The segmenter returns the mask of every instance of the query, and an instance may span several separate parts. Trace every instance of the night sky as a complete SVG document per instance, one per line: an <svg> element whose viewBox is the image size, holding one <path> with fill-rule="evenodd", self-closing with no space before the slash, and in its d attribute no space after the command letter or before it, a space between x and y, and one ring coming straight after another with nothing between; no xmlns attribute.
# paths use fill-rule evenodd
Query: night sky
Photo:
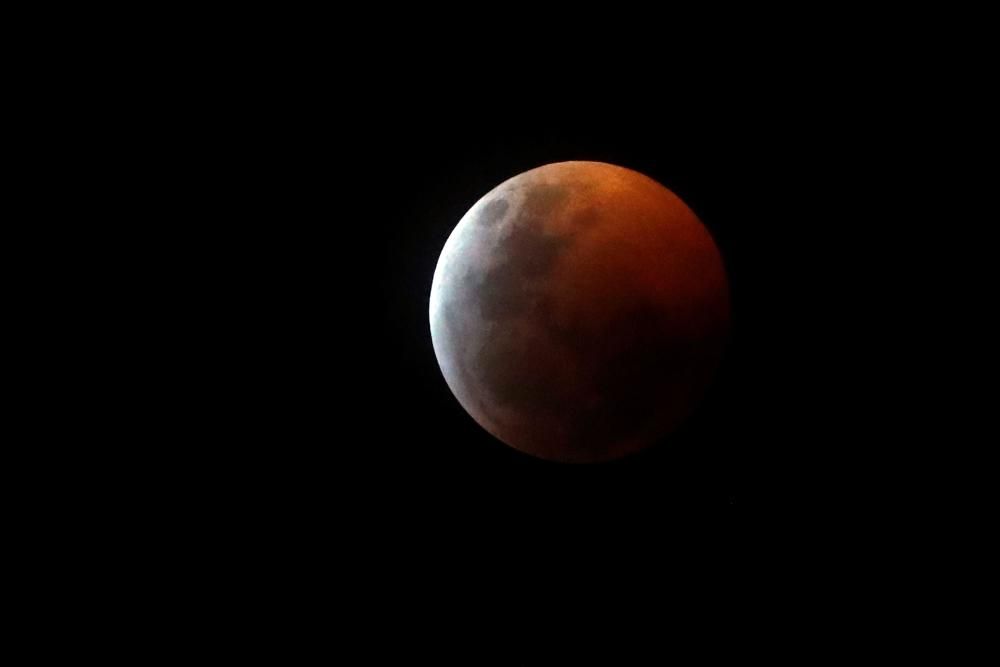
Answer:
<svg viewBox="0 0 1000 667"><path fill-rule="evenodd" d="M801 159L811 146L769 120L748 116L736 122L718 100L702 109L665 104L636 110L628 106L579 113L570 99L542 109L470 113L468 98L438 114L360 117L316 133L320 120L283 118L288 134L267 133L268 145L247 154L249 179L230 183L249 202L220 242L226 246L229 289L218 295L219 312L235 336L237 368L248 401L231 405L250 443L232 445L262 488L249 498L266 506L278 496L282 508L300 507L310 522L335 511L389 533L419 531L434 539L455 540L465 532L510 534L510 545L560 532L652 540L673 517L694 517L720 527L754 513L778 487L808 489L808 470L789 472L803 438L825 437L810 417L809 374L828 361L808 341L815 288L806 277L823 221L816 215L809 164ZM657 179L687 202L713 234L727 264L733 300L733 336L716 383L700 409L684 427L645 453L606 466L564 466L531 459L497 442L466 415L445 384L431 347L427 310L433 270L446 238L466 210L481 196L508 177L542 164L565 160L599 160L629 167ZM330 494L348 496L342 506Z"/></svg>
<svg viewBox="0 0 1000 667"><path fill-rule="evenodd" d="M495 87L451 84L437 89L402 75L388 83L320 90L281 79L272 88L291 91L242 116L231 103L211 127L218 129L198 168L212 201L188 225L214 275L200 293L200 353L207 361L195 391L211 421L185 449L206 508L197 525L209 540L245 546L278 563L294 579L320 572L370 587L369 604L403 595L417 614L420 602L446 589L462 596L511 595L544 581L571 597L597 589L665 587L677 580L676 559L709 563L712 571L732 574L747 566L764 534L791 548L818 506L856 504L856 491L878 468L856 419L879 393L877 378L853 374L878 298L858 299L871 219L865 187L878 171L847 126L814 111L823 98L747 78L641 95L623 79L614 84L621 94L595 100L581 82L499 96ZM449 390L438 368L429 334L428 299L437 258L451 230L477 199L507 178L537 166L563 160L601 160L640 171L672 190L692 208L716 239L729 273L733 310L731 341L715 384L699 409L683 427L643 453L605 465L562 465L529 458L495 440L466 414Z"/></svg>
<svg viewBox="0 0 1000 667"><path fill-rule="evenodd" d="M10 134L32 157L14 170L31 183L27 224L40 238L37 249L11 243L8 253L30 265L12 272L11 294L36 303L10 322L38 334L42 346L24 355L36 382L63 402L26 387L38 472L9 467L30 488L14 493L13 518L32 530L9 540L17 557L40 562L39 571L11 570L31 593L15 611L34 650L179 652L181 659L246 651L267 663L417 665L616 665L686 663L676 644L694 637L701 659L728 648L744 662L791 654L793 640L810 646L792 662L811 664L852 637L887 636L893 656L935 634L907 624L898 641L885 629L897 616L884 601L928 603L929 575L944 575L948 589L981 591L950 578L968 568L918 561L942 551L969 553L925 530L929 516L956 523L941 507L970 468L993 471L962 452L951 470L943 462L966 444L988 451L988 432L963 433L975 415L989 415L985 356L964 360L980 327L961 322L966 313L990 314L990 300L971 294L996 261L972 259L995 215L958 211L976 193L989 193L987 133L972 131L958 88L990 91L970 63L993 61L975 53L949 64L946 35L989 46L938 17L917 28L901 9L877 24L875 11L717 8L698 26L676 6L572 5L546 18L543 5L403 6L346 4L315 8L262 6L106 16L83 8L99 31L63 12L23 27L29 46L14 50L16 120ZM611 463L574 465L536 460L497 441L465 412L444 381L432 347L427 311L434 270L446 239L470 206L499 183L543 164L574 160L607 162L647 174L680 197L714 236L729 276L732 333L715 382L690 420L647 450ZM584 650L617 630L621 639L603 659L570 660L564 649ZM620 651L640 635L658 642L659 660L627 659ZM883 548L908 521L920 538L895 554ZM552 658L514 647L526 640L559 645ZM475 648L456 661L437 660L441 650L466 641ZM923 621L969 607L949 600ZM937 377L957 368L980 374L971 381ZM57 285L37 300L27 285L36 280ZM53 508L38 521L25 508L37 503ZM946 154L952 146L972 149L972 159ZM979 182L958 173L962 165L979 171ZM967 533L989 537L982 521Z"/></svg>

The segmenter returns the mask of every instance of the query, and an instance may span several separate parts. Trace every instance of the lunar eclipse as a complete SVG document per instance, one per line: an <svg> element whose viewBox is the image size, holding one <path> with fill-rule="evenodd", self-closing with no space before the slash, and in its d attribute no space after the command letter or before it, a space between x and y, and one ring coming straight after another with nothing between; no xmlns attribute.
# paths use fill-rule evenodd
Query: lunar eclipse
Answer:
<svg viewBox="0 0 1000 667"><path fill-rule="evenodd" d="M462 217L445 244L434 272L429 311L433 348L446 383L463 407L482 427L509 446L536 457L560 462L589 463L617 459L645 448L672 432L692 413L707 390L722 358L730 323L729 289L721 255L706 227L682 200L659 183L635 171L605 163L576 161L549 164L512 177L486 194Z"/></svg>

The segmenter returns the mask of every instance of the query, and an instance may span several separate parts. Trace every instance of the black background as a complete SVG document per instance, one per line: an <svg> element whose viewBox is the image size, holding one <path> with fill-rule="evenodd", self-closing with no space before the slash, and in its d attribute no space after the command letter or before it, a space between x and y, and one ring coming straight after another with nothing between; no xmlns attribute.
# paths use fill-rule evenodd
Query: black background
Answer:
<svg viewBox="0 0 1000 667"><path fill-rule="evenodd" d="M379 103L328 118L304 101L271 119L269 128L256 134L262 117L236 131L238 141L225 144L226 166L236 165L238 177L223 176L237 208L212 225L211 257L225 256L205 316L220 319L218 353L225 384L240 398L219 397L239 438L218 433L231 457L213 462L245 471L231 475L247 500L289 527L343 521L389 540L448 550L483 538L518 562L542 544L627 559L668 541L672 521L698 524L724 539L762 509L799 512L827 490L819 462L836 425L818 414L839 408L829 402L826 374L837 362L829 323L815 320L830 307L819 267L839 249L833 229L840 184L828 187L830 151L837 150L826 126L791 123L771 105L759 114L741 105L739 95L696 97L662 94L603 106L549 92L530 105L496 103L496 98L455 95L413 112ZM442 380L431 346L427 313L430 284L440 250L456 222L481 195L513 174L559 160L601 160L649 174L684 199L708 226L721 248L730 277L734 312L731 344L717 382L697 414L679 431L645 453L607 465L565 466L531 459L498 443L465 414ZM569 567L556 557L530 567Z"/></svg>
<svg viewBox="0 0 1000 667"><path fill-rule="evenodd" d="M883 208L890 135L869 139L893 120L868 107L864 89L847 96L818 76L769 78L754 68L680 78L671 70L584 70L575 76L531 81L480 68L468 74L403 61L382 72L255 69L245 81L211 77L197 107L178 108L164 135L186 166L170 179L181 201L171 232L183 251L174 272L191 296L168 359L189 374L179 409L182 425L170 462L178 467L185 531L213 557L227 580L263 575L239 595L261 596L281 587L360 588L363 608L377 609L390 599L418 617L424 601L445 596L460 608L512 604L528 614L539 586L568 603L611 591L641 591L661 600L674 587L761 581L764 572L793 562L830 512L862 507L860 527L879 523L864 514L871 487L884 483L894 446L867 417L887 414L882 394L892 342L875 322L891 305L884 285L870 279L879 244L895 221ZM461 216L488 190L519 172L560 160L601 160L641 171L675 192L700 216L721 248L733 291L733 335L716 383L697 413L678 431L643 453L608 465L561 465L532 459L497 442L466 415L445 384L432 350L427 312L432 275L442 246Z"/></svg>
<svg viewBox="0 0 1000 667"><path fill-rule="evenodd" d="M677 14L640 15L623 8L574 8L547 25L538 11L486 7L486 19L417 7L411 17L381 6L375 21L330 8L322 17L279 16L270 9L136 19L126 32L98 16L108 40L63 18L77 43L51 56L50 76L32 77L40 128L13 127L37 148L26 174L57 172L37 196L40 258L26 279L46 273L54 255L70 269L38 308L58 315L40 338L56 362L34 378L72 406L45 405L35 427L67 427L66 451L39 445L41 480L19 502L51 501L54 510L34 530L57 539L45 578L89 588L68 616L94 620L97 604L109 602L140 631L167 632L143 647L178 646L192 636L254 651L270 637L283 657L295 646L276 630L333 643L361 628L370 653L387 646L409 657L423 641L442 646L468 638L467 625L500 632L474 654L488 657L528 635L585 648L619 619L635 633L662 638L661 650L696 625L714 647L745 648L728 627L755 628L777 646L815 620L804 609L843 615L813 652L840 643L839 631L866 609L886 577L936 545L920 545L897 558L879 547L910 521L922 528L931 506L961 478L939 464L960 438L955 419L939 434L931 426L957 383L937 382L936 369L953 366L968 337L956 319L968 281L949 286L975 237L956 232L957 206L983 185L963 180L953 200L935 210L931 200L961 161L935 153L962 141L980 145L953 93L965 65L943 61L938 23L912 31L896 11L882 25L868 15L806 18L750 7L754 22L731 8L696 26ZM717 381L698 412L678 431L642 454L610 464L571 467L534 460L495 441L467 416L445 386L432 350L426 309L434 266L448 233L479 196L516 173L559 160L602 160L644 172L684 198L713 234L726 261L733 297L733 336ZM920 594L924 571L901 583L903 604ZM820 589L877 584L854 598ZM94 637L130 635L109 622ZM161 625L139 612L151 605L166 619ZM571 20L585 15L598 25L579 31ZM553 628L578 621L565 636Z"/></svg>

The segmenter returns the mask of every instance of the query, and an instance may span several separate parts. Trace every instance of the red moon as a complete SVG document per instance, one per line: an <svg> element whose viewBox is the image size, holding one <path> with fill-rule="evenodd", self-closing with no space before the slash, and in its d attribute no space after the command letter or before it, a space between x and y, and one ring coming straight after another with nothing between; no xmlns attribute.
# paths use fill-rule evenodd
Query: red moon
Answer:
<svg viewBox="0 0 1000 667"><path fill-rule="evenodd" d="M613 460L642 449L673 431L698 405L719 365L728 334L730 315L729 289L721 256L709 232L685 203L665 187L640 173L606 163L577 161L549 164L512 177L485 195L462 218L446 242L434 273L429 312L433 348L446 382L465 410L485 429L511 447L542 459L580 463Z"/></svg>

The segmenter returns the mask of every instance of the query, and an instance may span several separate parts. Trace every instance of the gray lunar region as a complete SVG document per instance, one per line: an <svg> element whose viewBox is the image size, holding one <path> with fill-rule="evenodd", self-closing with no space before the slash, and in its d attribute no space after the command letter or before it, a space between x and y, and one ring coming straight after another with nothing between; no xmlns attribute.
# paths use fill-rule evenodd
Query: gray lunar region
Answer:
<svg viewBox="0 0 1000 667"><path fill-rule="evenodd" d="M594 161L549 164L514 177L488 193L467 212L446 242L434 274L429 311L433 347L447 384L467 412L485 429L510 446L539 458L569 462L594 462L620 458L665 436L688 416L704 394L721 359L729 322L729 295L721 258L709 233L689 208L669 190L637 172Z"/></svg>

